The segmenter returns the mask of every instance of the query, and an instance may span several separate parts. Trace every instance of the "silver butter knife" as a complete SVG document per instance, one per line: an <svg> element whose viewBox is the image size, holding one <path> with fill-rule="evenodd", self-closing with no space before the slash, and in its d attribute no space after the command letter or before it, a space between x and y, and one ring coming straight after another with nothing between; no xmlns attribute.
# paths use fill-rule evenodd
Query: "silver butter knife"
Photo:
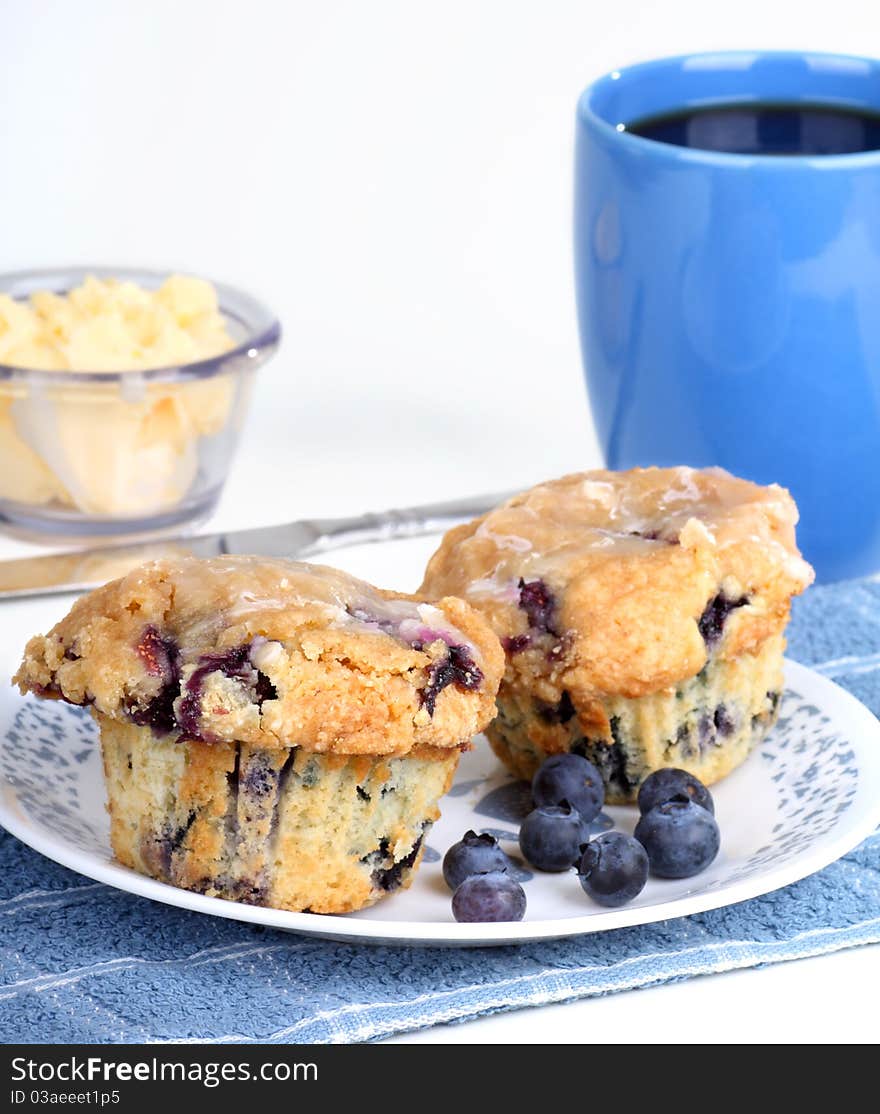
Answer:
<svg viewBox="0 0 880 1114"><path fill-rule="evenodd" d="M253 554L270 557L313 558L339 547L436 533L483 513L509 498L512 493L471 497L453 501L344 518L306 519L275 526L193 536L184 535L131 544L115 544L36 557L0 561L0 600L83 591L122 575L143 562L164 557L190 555L204 558L228 554Z"/></svg>

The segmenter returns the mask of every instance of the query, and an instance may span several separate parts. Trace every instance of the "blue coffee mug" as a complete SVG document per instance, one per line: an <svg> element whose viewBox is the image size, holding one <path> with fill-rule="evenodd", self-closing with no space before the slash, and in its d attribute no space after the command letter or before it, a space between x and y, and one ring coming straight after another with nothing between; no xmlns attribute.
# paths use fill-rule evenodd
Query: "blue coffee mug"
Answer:
<svg viewBox="0 0 880 1114"><path fill-rule="evenodd" d="M799 543L824 581L880 570L880 151L822 156L724 154L642 138L624 129L633 122L711 103L825 103L880 112L880 62L861 58L794 52L735 52L679 57L636 65L600 78L581 95L577 116L575 215L576 286L583 358L595 425L609 468L654 464L718 465L759 483L778 482L790 489L800 507Z"/></svg>

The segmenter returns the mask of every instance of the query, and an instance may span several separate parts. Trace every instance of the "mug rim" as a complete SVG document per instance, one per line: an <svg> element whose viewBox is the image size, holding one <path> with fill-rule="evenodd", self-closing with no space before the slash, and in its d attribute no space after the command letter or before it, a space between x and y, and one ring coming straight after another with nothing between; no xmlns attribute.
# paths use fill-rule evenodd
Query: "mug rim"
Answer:
<svg viewBox="0 0 880 1114"><path fill-rule="evenodd" d="M683 63L727 59L743 61L747 59L783 60L804 59L831 60L868 67L880 77L880 58L831 51L811 50L738 49L697 51L648 59L608 71L592 81L581 91L577 103L577 120L636 153L648 154L656 158L733 167L740 167L760 163L762 170L772 168L777 172L797 170L807 165L817 168L838 169L872 165L880 162L880 148L868 151L818 155L810 154L784 155L717 151L683 146L649 138L627 131L622 124L613 125L596 110L593 103L595 96L628 74L646 76L652 72L681 67Z"/></svg>

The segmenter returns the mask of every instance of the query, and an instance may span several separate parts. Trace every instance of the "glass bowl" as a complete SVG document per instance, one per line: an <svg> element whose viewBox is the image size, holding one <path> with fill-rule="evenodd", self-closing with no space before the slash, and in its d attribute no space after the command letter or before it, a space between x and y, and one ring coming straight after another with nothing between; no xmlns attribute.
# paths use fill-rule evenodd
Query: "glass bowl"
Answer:
<svg viewBox="0 0 880 1114"><path fill-rule="evenodd" d="M224 485L248 408L255 371L278 349L281 325L267 308L243 291L215 282L220 312L235 346L219 355L180 365L146 370L102 371L38 370L0 364L0 522L25 534L75 537L146 535L208 515L214 507ZM65 294L91 276L129 281L152 291L172 273L123 267L71 267L0 275L0 292L18 300L42 290Z"/></svg>

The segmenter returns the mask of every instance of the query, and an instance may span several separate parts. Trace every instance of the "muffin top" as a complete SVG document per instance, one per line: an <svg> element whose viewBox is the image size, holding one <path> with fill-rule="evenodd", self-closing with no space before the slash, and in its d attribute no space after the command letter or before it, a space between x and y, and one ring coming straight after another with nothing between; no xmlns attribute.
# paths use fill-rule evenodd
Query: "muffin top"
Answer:
<svg viewBox="0 0 880 1114"><path fill-rule="evenodd" d="M503 664L502 650L485 619L465 602L450 597L430 604L411 596L384 591L331 568L290 561L248 557L184 558L151 562L81 598L48 635L31 638L15 680L22 691L88 706L107 716L151 728L157 736L213 742L232 740L268 747L302 746L308 750L342 754L401 755L418 746L450 748L466 742L492 718Z"/></svg>
<svg viewBox="0 0 880 1114"><path fill-rule="evenodd" d="M791 598L813 581L812 569L799 555L795 541L796 506L787 491L777 485L764 487L736 478L721 469L639 468L626 472L595 471L570 475L519 494L488 514L448 532L429 564L421 591L430 597L456 593L480 608L501 638L508 656L507 684L544 688L543 699L556 700L563 689L586 700L600 692L637 698L699 673L711 652L727 658L754 649L766 638L781 631L788 618Z"/></svg>

